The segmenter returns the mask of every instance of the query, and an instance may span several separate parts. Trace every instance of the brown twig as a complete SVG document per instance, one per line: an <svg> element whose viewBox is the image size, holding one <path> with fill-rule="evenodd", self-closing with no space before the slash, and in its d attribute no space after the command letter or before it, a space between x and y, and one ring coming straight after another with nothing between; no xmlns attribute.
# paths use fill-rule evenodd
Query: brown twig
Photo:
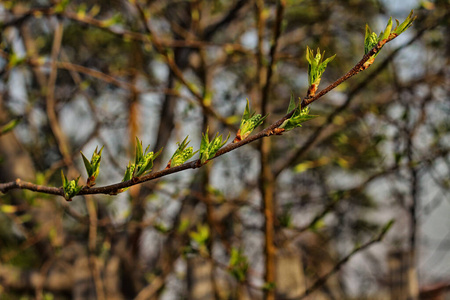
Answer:
<svg viewBox="0 0 450 300"><path fill-rule="evenodd" d="M58 118L56 112L55 88L57 76L57 58L60 52L63 33L63 26L62 22L56 21L58 22L55 27L55 31L51 55L52 60L51 65L51 69L50 76L48 82L48 86L46 104L47 115L49 122L50 127L55 138L57 143L57 145L66 165L70 165L71 163L70 153L66 139L66 138L59 124Z"/></svg>
<svg viewBox="0 0 450 300"><path fill-rule="evenodd" d="M162 55L163 55L169 68L174 75L189 91L198 101L203 110L214 117L218 120L227 125L232 126L228 120L217 113L210 105L206 103L205 98L196 86L192 83L188 81L185 77L183 73L176 63L173 55L170 54L162 43L158 36L154 33L145 14L145 12L137 1L135 4L146 30L153 45L156 50Z"/></svg>
<svg viewBox="0 0 450 300"><path fill-rule="evenodd" d="M366 54L363 57L351 70L331 84L322 90L313 97L308 98L304 98L300 105L302 109L306 107L310 104L323 96L353 76L366 69L369 67L364 64L374 55L379 52L382 47L387 43L393 40L397 36L392 36L387 39L381 41L373 48Z"/></svg>
<svg viewBox="0 0 450 300"><path fill-rule="evenodd" d="M138 32L129 30L116 26L105 26L105 20L99 20L88 15L81 15L67 9L61 12L55 12L54 7L42 7L40 8L34 8L17 13L15 13L16 18L6 23L2 24L3 28L19 25L30 18L36 16L56 16L63 17L76 22L86 25L98 28L118 37L143 42L148 42L149 40L148 35ZM176 40L168 38L160 38L161 45L165 47L178 48L190 47L191 48L219 47L226 48L231 48L241 52L247 52L249 51L240 44L232 43L217 43L208 41L194 40ZM3 55L0 51L0 56L4 56Z"/></svg>
<svg viewBox="0 0 450 300"><path fill-rule="evenodd" d="M303 145L303 146L293 151L293 153L287 155L288 159L286 159L281 163L275 167L275 171L274 172L276 177L288 166L292 164L297 159L308 151L313 144L318 140L321 135L321 133L325 131L328 126L332 124L335 117L348 107L354 99L354 96L372 81L374 77L378 75L381 71L385 69L388 65L397 55L401 50L409 46L421 37L426 30L422 29L408 42L402 45L397 48L386 58L378 65L375 70L366 77L363 81L359 83L348 93L347 100L341 105L334 110L327 118L323 125L318 128L309 136L307 140Z"/></svg>
<svg viewBox="0 0 450 300"><path fill-rule="evenodd" d="M175 173L189 169L196 169L203 165L199 159L173 168L157 171L138 178L134 178L128 181L122 182L101 187L83 188L78 195L95 194L105 194L114 195L121 189L129 187ZM395 37L380 42L370 51L346 74L315 95L313 98L303 99L301 106L303 108L309 105L342 83L363 70L362 67L366 61L370 59L372 55L376 54L384 44L394 39ZM213 159L248 144L266 137L279 134L276 129L286 120L290 118L294 112L293 110L261 131L237 143L231 143L222 148L218 151ZM5 193L13 189L26 189L38 192L63 196L63 188L50 187L38 185L29 182L25 182L18 179L15 182L0 183L0 192Z"/></svg>
<svg viewBox="0 0 450 300"><path fill-rule="evenodd" d="M270 140L262 140L259 146L261 171L259 177L259 187L262 197L262 205L261 209L264 216L265 258L265 268L264 281L269 284L275 283L276 269L276 249L274 241L275 233L274 219L276 214L275 209L274 196L275 186L274 175L269 164L270 144ZM263 58L262 47L264 23L263 13L264 5L264 1L258 1L257 6L258 46L257 57L258 65L259 85L261 89L261 111L262 115L266 115L268 111L268 103L272 76L275 63L275 56L281 31L281 26L285 5L284 1L277 1L276 14L273 30L273 39L269 54L269 63L265 73L262 62ZM270 300L275 299L275 289L265 289L263 299Z"/></svg>
<svg viewBox="0 0 450 300"><path fill-rule="evenodd" d="M301 296L295 299L303 299L322 286L323 286L326 281L334 274L340 270L340 268L356 254L364 250L374 244L381 241L387 233L391 227L393 221L388 222L382 229L379 234L367 242L359 246L357 246L348 254L336 264L334 266L330 271L315 281L315 283L307 289L305 291Z"/></svg>

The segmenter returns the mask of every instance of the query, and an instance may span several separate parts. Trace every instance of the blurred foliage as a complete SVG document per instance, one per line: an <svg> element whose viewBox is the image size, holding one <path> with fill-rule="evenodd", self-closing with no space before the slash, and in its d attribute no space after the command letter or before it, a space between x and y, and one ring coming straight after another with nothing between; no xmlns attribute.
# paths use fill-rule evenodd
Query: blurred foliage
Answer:
<svg viewBox="0 0 450 300"><path fill-rule="evenodd" d="M448 82L449 30L448 1L424 1L416 7L401 5L394 9L385 1L287 1L268 97L268 116L261 117L261 79L266 73L258 69L258 35L254 6L243 1L139 1L152 36L132 1L74 1L63 3L47 1L2 1L0 68L0 143L14 136L15 142L9 140L0 146L0 182L9 181L27 174L38 184L61 187L61 167L69 179L85 173L80 153L96 153L95 146L103 145L101 172L96 187L120 182L136 147L134 138L139 135L134 163L130 162L125 180L164 168L172 157L173 166L186 162L199 149L202 162L210 160L227 141L226 134L235 135L240 125L242 139L262 129L261 122L272 123L297 106L297 101L289 102L292 93L303 98L309 89L307 47L337 54L321 77L320 90L344 74L364 56L365 23L376 32L384 31L390 16L403 21L413 7L418 18L401 38L385 46L371 67L312 104L307 111L296 110L295 118L285 124L291 129L307 119L316 118L279 137L271 137L270 161L275 183L275 245L301 253L308 284L350 250L378 232L387 218L398 219L383 248L408 248L412 217L437 223L450 188L450 141ZM260 282L263 262L263 218L259 186L260 154L254 142L217 159L198 170L176 174L132 188L119 195L76 196L69 204L57 197L27 191L0 195L0 265L19 267L25 271L41 271L44 266L51 271L70 270L77 258L89 253L103 276L117 257L120 292L125 299L134 298L152 282L160 295L187 299L189 291L181 291L191 279L186 260L199 255L223 272L224 290L233 291L241 284ZM376 269L385 262L378 252L366 267L351 267L337 277L341 285L353 280L357 269L357 296L363 299L387 287L380 285L383 274ZM266 67L275 19L275 1L264 2L261 68ZM63 24L62 41L55 59L61 64L56 73L53 107L49 97L52 54L56 24ZM57 124L65 135L69 156L64 158L55 125L50 121L49 110L55 111ZM29 297L34 294L34 287L22 291L0 288L0 298ZM41 299L70 299L71 291L60 292L43 291ZM435 275L432 270L442 266L419 265L424 284ZM201 93L202 100L192 95L182 80ZM346 287L335 299L354 297ZM264 289L276 289L274 282L259 286L258 294ZM11 168L10 159L18 160L23 170ZM160 148L142 150L142 141ZM172 57L178 71L166 64ZM425 241L429 232L419 227ZM330 291L340 285L330 286L318 291ZM418 211L411 217L411 202ZM133 166L141 163L140 172ZM29 159L23 164L19 156ZM162 49L155 46L155 37Z"/></svg>

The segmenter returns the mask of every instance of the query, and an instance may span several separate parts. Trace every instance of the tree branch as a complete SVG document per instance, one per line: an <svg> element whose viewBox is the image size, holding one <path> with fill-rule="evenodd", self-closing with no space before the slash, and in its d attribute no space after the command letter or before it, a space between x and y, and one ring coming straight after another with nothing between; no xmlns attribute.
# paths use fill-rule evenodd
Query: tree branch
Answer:
<svg viewBox="0 0 450 300"><path fill-rule="evenodd" d="M102 194L115 195L121 189L133 186L138 184L189 169L194 169L204 166L199 159L179 166L154 172L141 177L118 183L100 187L83 188L77 195L98 194ZM372 55L378 53L382 46L397 37L393 36L388 39L381 41L371 50L346 74L328 86L313 97L305 99L301 102L301 108L305 108L312 103L353 76L366 69L363 64L370 59ZM293 110L261 131L241 141L234 143L230 143L218 151L213 159L260 139L274 135L281 135L283 131L278 128L282 123L293 115ZM15 182L0 183L0 192L4 193L14 189L26 189L38 192L63 196L63 188L48 187L34 184L29 182L25 182L18 179ZM176 65L174 70L177 70Z"/></svg>
<svg viewBox="0 0 450 300"><path fill-rule="evenodd" d="M346 256L335 265L328 273L321 277L310 287L305 291L303 295L295 299L303 299L322 286L323 286L326 281L334 274L340 270L340 268L356 254L371 246L373 244L381 241L384 237L391 227L393 223L392 219L391 221L386 224L382 229L379 234L364 244L357 246Z"/></svg>

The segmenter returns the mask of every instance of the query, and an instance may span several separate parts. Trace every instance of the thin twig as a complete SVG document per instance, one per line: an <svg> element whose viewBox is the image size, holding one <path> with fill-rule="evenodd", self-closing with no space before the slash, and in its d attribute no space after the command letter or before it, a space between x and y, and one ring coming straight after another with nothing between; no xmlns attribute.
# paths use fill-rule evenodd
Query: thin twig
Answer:
<svg viewBox="0 0 450 300"><path fill-rule="evenodd" d="M125 29L119 26L112 26L106 25L105 20L99 20L87 15L81 15L77 13L66 9L65 11L59 12L55 12L54 7L42 7L40 8L34 8L15 14L16 18L8 22L2 24L3 28L17 26L32 17L45 15L46 16L54 16L63 17L76 22L103 30L120 38L124 38L130 40L134 40L142 42L149 42L148 35L138 32ZM231 48L241 52L248 52L248 50L240 44L232 43L217 43L208 41L194 40L176 40L168 38L160 38L160 44L165 47L176 48L183 48L187 47L192 48L219 47L230 49ZM207 38L218 28L224 24L229 18L223 18L225 19L217 24L213 24L213 27L207 28L208 32L205 34ZM4 51L0 51L0 56L3 56ZM241 5L236 8L238 10L243 6ZM230 13L236 13L233 9Z"/></svg>
<svg viewBox="0 0 450 300"><path fill-rule="evenodd" d="M228 120L222 116L217 113L213 108L204 101L204 96L195 85L187 80L182 72L176 63L173 55L169 53L157 35L153 31L146 16L145 12L138 2L136 2L135 5L139 13L141 19L144 24L145 28L154 47L160 54L164 56L167 64L174 75L189 91L198 101L198 102L204 111L211 115L224 124L228 126L232 126Z"/></svg>
<svg viewBox="0 0 450 300"><path fill-rule="evenodd" d="M364 244L357 246L347 255L342 259L327 273L318 279L312 286L305 290L304 294L299 297L294 299L302 299L309 295L316 290L322 286L323 286L326 281L334 274L340 270L340 268L356 254L371 246L373 244L381 241L384 237L391 227L393 221L388 222L382 229L379 234Z"/></svg>
<svg viewBox="0 0 450 300"><path fill-rule="evenodd" d="M270 284L275 282L276 270L276 248L274 242L275 230L274 226L275 210L274 195L275 185L274 176L269 164L270 140L262 140L259 145L261 170L259 176L259 187L262 197L262 204L261 211L264 216L264 228L265 246L264 250L265 256L265 268L264 281ZM280 35L285 3L281 0L277 1L276 16L273 31L273 38L269 56L269 64L266 70L266 78L263 78L264 74L264 70L262 61L263 57L262 49L264 22L263 13L264 5L264 1L257 1L258 39L258 66L259 84L262 93L261 98L261 114L266 115L268 111L268 102L272 76L275 63L275 56ZM275 289L265 289L263 299L268 300L275 299Z"/></svg>
<svg viewBox="0 0 450 300"><path fill-rule="evenodd" d="M78 195L95 194L107 194L112 195L117 194L119 190L175 173L189 169L196 169L203 165L199 159L179 166L154 172L141 177L122 182L101 187L83 188ZM351 77L364 70L363 66L366 61L370 59L372 55L376 54L384 44L394 39L395 37L381 41L370 51L346 74L331 84L313 97L302 101L301 106L303 108L309 105ZM293 115L294 109L284 116L256 134L252 135L241 141L234 143L230 143L218 151L213 159L260 139L274 135L280 135L280 131L276 130L282 123ZM62 188L49 187L34 184L17 179L15 182L0 183L0 192L5 193L13 189L26 189L39 192L64 196Z"/></svg>
<svg viewBox="0 0 450 300"><path fill-rule="evenodd" d="M48 82L48 87L46 101L46 105L47 115L49 122L50 127L53 134L56 140L57 145L66 165L70 165L72 160L71 159L66 138L60 126L56 113L55 87L56 83L57 75L57 70L58 70L56 62L60 52L63 33L63 24L58 19L55 27L55 31L51 55L52 60L50 76Z"/></svg>

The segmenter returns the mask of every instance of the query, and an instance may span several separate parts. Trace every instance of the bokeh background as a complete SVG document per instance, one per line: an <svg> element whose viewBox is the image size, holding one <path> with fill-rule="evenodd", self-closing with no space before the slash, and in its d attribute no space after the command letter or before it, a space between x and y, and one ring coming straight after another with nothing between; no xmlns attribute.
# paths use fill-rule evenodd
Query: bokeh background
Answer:
<svg viewBox="0 0 450 300"><path fill-rule="evenodd" d="M137 1L1 1L0 6L0 126L19 121L12 131L0 135L0 182L10 182L17 178L48 186L61 187L61 169L71 180L81 175L80 183L87 179L79 151L90 157L96 147L104 147L97 187L120 182L129 161L134 159L136 135L154 151L164 148L153 169L163 169L180 142L187 136L195 151L199 148L202 132L235 136L248 97L252 110L268 115L265 126L285 115L291 94L303 98L308 90L306 48L325 50L326 57L336 54L323 76L319 91L351 69L363 57L365 24L377 33L383 30L390 16L402 22L413 8L417 18L410 29L383 48L371 67L349 80L311 105L311 113L320 116L295 130L246 145L212 161L199 169L184 171L136 186L118 195L76 196L71 203L59 197L19 189L0 195L0 299L274 299L415 299L443 295L450 286L450 135L449 2L444 0L429 1L327 1L199 0ZM269 243L277 251L268 254L268 208L273 219L269 223L274 233ZM396 221L380 242L376 239L389 220ZM279 38L273 32L277 24L282 27Z"/></svg>

